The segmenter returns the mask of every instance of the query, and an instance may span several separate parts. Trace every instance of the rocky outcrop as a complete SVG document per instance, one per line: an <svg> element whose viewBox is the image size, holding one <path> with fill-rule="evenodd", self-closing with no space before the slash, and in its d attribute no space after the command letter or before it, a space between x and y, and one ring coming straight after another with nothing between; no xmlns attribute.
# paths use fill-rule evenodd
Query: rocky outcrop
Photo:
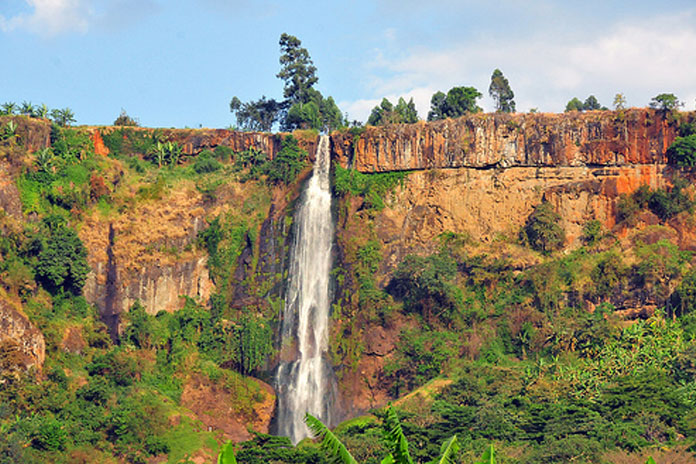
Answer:
<svg viewBox="0 0 696 464"><path fill-rule="evenodd" d="M543 199L550 201L561 216L569 244L574 243L581 235L583 226L590 220L600 220L608 230L616 223L616 203L620 194L632 192L641 185L647 185L654 189L668 184L670 168L663 165L640 165L608 168L572 167L546 168L517 168L490 170L464 168L452 170L420 171L411 173L402 187L398 188L387 200L387 206L375 216L376 235L389 251L391 265L395 265L408 250L420 249L436 242L437 236L446 231L466 234L475 240L490 241L499 236L515 238L529 215Z"/></svg>
<svg viewBox="0 0 696 464"><path fill-rule="evenodd" d="M345 167L352 167L362 172L377 172L442 168L576 167L666 163L665 152L677 135L678 121L671 114L647 109L616 112L603 111L557 114L476 114L456 119L417 124L368 127L358 135L347 132L337 132L331 135L334 159ZM690 114L683 114L683 118L692 118Z"/></svg>
<svg viewBox="0 0 696 464"><path fill-rule="evenodd" d="M5 373L32 368L41 369L45 358L45 344L43 335L18 308L0 296L0 372Z"/></svg>
<svg viewBox="0 0 696 464"><path fill-rule="evenodd" d="M204 228L207 211L200 195L187 190L178 190L170 193L160 201L144 201L123 214L112 218L105 218L97 213L86 219L79 233L88 250L88 261L92 270L89 274L84 289L86 299L98 306L103 319L110 327L113 336L118 332L118 315L128 310L135 301L139 300L149 314L154 314L160 311L174 311L184 306L183 295L206 302L214 287L208 272L206 252L191 246L198 233Z"/></svg>
<svg viewBox="0 0 696 464"><path fill-rule="evenodd" d="M272 160L282 147L283 137L288 134L280 133L276 134L261 132L243 132L224 129L158 129L131 127L126 129L154 134L160 139L175 142L181 146L183 155L197 155L202 151L208 149L212 150L219 146L231 148L234 152L240 152L249 149L256 149L265 153ZM95 154L109 155L109 150L104 144L101 134L106 134L122 128L110 126L106 127L91 127L92 138L95 148ZM296 131L292 134L297 138L301 147L308 151L309 157L313 159L316 152L317 138L316 133L309 131Z"/></svg>

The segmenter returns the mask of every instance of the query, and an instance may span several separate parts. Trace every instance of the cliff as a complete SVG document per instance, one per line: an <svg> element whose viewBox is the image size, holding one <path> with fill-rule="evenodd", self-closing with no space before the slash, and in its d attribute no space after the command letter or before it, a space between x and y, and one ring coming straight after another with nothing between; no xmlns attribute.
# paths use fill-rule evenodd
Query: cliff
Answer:
<svg viewBox="0 0 696 464"><path fill-rule="evenodd" d="M557 114L476 114L456 119L417 124L368 127L357 136L348 131L332 133L333 156L343 167L352 167L362 172L377 172L442 168L570 167L595 166L611 166L665 163L664 153L676 136L679 121L669 114L649 109L638 109L618 112L603 111Z"/></svg>

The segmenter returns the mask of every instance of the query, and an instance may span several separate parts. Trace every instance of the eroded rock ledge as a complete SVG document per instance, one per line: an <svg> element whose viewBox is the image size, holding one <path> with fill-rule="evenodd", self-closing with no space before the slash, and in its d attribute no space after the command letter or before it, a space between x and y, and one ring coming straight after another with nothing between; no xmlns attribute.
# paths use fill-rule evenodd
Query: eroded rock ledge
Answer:
<svg viewBox="0 0 696 464"><path fill-rule="evenodd" d="M616 166L635 164L660 164L666 162L665 152L677 135L678 119L668 113L647 109L634 109L618 112L609 111L575 112L560 114L477 114L455 119L426 123L367 127L358 136L346 131L332 134L333 158L344 167L352 167L362 172L378 172L443 168L480 168ZM694 118L693 113L681 113L680 117L689 120Z"/></svg>

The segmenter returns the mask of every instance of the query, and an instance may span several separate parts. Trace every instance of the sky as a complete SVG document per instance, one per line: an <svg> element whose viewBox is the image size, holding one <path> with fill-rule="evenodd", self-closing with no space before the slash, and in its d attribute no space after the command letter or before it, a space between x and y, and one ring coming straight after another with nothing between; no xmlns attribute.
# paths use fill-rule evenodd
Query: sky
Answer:
<svg viewBox="0 0 696 464"><path fill-rule="evenodd" d="M644 107L659 93L675 93L689 111L696 107L696 4L695 0L634 1L582 0L355 0L351 1L211 0L0 0L0 102L45 104L50 108L72 108L78 124L110 125L123 109L147 127L202 127L223 128L236 124L228 104L235 95L245 102L262 97L282 99L283 82L275 76L279 70L279 36L285 32L299 38L314 62L319 80L315 88L334 99L351 120L365 121L371 109L387 96L394 104L399 97L413 98L421 118L426 118L432 94L458 86L474 86L484 95L478 103L487 111L495 110L488 92L492 71L499 67L513 88L518 111L562 112L570 98L595 95L602 105L611 107L616 93L623 93L629 106Z"/></svg>

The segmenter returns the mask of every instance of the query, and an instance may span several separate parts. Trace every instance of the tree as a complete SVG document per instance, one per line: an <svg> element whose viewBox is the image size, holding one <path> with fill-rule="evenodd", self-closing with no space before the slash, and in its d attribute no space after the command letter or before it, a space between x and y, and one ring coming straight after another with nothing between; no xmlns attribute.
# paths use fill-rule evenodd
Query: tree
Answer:
<svg viewBox="0 0 696 464"><path fill-rule="evenodd" d="M677 137L667 151L667 154L671 162L681 167L687 167L691 168L696 166L696 134L683 137Z"/></svg>
<svg viewBox="0 0 696 464"><path fill-rule="evenodd" d="M598 101L594 95L589 95L583 104L583 110L590 111L595 110L599 110L602 108Z"/></svg>
<svg viewBox="0 0 696 464"><path fill-rule="evenodd" d="M69 108L65 108L63 109L55 109L50 112L51 117L55 123L62 127L69 126L71 123L76 122L73 111Z"/></svg>
<svg viewBox="0 0 696 464"><path fill-rule="evenodd" d="M533 249L547 253L561 247L565 241L565 231L560 225L561 218L554 210L552 206L548 201L544 200L540 205L538 205L529 217L525 226L522 232L523 240L527 242Z"/></svg>
<svg viewBox="0 0 696 464"><path fill-rule="evenodd" d="M483 95L473 87L453 87L446 95L441 92L436 92L431 99L431 109L428 115L428 121L450 118L456 118L468 113L475 113L483 110L476 104L476 100Z"/></svg>
<svg viewBox="0 0 696 464"><path fill-rule="evenodd" d="M90 269L87 263L87 251L76 232L65 225L65 220L57 216L50 216L44 220L44 226L47 232L42 238L37 237L38 259L35 269L38 281L42 283L44 287L53 292L64 290L76 294L80 293Z"/></svg>
<svg viewBox="0 0 696 464"><path fill-rule="evenodd" d="M277 76L285 82L283 102L263 96L260 100L243 103L235 96L230 103L230 111L236 116L239 129L254 131L270 131L276 122L280 122L282 131L290 131L297 129L312 129L329 132L345 125L343 117L333 98L326 98L317 90L312 87L318 80L314 66L307 50L301 46L301 41L296 37L283 33L279 41L281 52L280 60L281 69Z"/></svg>
<svg viewBox="0 0 696 464"><path fill-rule="evenodd" d="M576 97L572 98L567 104L565 108L565 112L576 111L583 111L584 107L583 102L581 101Z"/></svg>
<svg viewBox="0 0 696 464"><path fill-rule="evenodd" d="M672 111L676 110L683 105L674 94L668 93L662 93L652 98L650 104L650 108L656 109L662 111Z"/></svg>
<svg viewBox="0 0 696 464"><path fill-rule="evenodd" d="M121 109L121 113L115 120L113 124L115 126L139 126L139 122L135 119L131 117L126 113L125 109Z"/></svg>
<svg viewBox="0 0 696 464"><path fill-rule="evenodd" d="M318 80L316 73L316 68L313 63L306 48L301 47L301 40L284 32L280 37L279 43L282 53L279 60L281 65L281 69L277 77L285 81L284 96L289 106L296 103L306 103L310 100L310 96L308 92Z"/></svg>
<svg viewBox="0 0 696 464"><path fill-rule="evenodd" d="M237 123L242 130L255 131L270 132L274 124L278 121L281 111L283 105L274 99L268 99L263 95L259 100L243 103L235 96L230 103L230 111L236 115Z"/></svg>
<svg viewBox="0 0 696 464"><path fill-rule="evenodd" d="M491 82L489 88L489 94L495 101L496 111L510 113L515 111L514 93L511 88L507 79L499 69L495 69L491 77Z"/></svg>
<svg viewBox="0 0 696 464"><path fill-rule="evenodd" d="M626 104L626 100L625 96L621 93L617 93L614 98L613 105L615 110L620 111L625 109Z"/></svg>
<svg viewBox="0 0 696 464"><path fill-rule="evenodd" d="M367 121L367 125L381 125L401 123L414 123L418 121L418 115L412 97L408 103L401 96L395 107L387 98L383 98L382 102L378 106L374 107Z"/></svg>

